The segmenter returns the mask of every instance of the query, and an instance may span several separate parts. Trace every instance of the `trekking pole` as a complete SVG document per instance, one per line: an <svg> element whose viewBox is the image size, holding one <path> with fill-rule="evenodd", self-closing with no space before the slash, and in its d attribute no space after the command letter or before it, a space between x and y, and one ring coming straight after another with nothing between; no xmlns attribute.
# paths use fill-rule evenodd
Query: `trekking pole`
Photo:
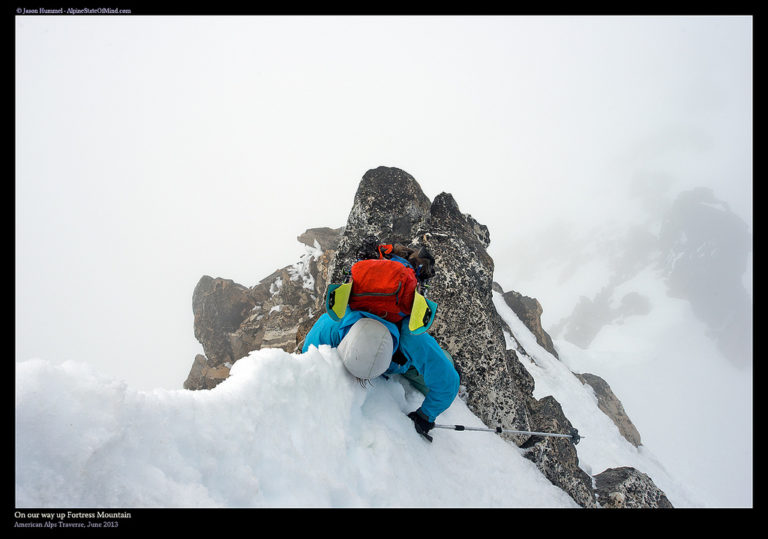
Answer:
<svg viewBox="0 0 768 539"><path fill-rule="evenodd" d="M466 427L462 425L449 425L435 424L433 428L449 429L459 431L476 431L502 433L556 437L571 438L572 445L577 445L581 438L576 428L572 428L569 434L550 433L526 431L507 429L502 428L502 427L490 428Z"/></svg>

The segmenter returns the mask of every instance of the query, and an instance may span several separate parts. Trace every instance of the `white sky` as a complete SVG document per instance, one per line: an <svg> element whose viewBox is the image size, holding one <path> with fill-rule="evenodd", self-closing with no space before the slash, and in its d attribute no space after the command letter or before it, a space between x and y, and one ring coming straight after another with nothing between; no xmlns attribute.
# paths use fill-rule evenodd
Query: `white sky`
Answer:
<svg viewBox="0 0 768 539"><path fill-rule="evenodd" d="M504 266L521 263L521 255L504 248L554 219L566 218L584 229L605 218L626 218L639 211L628 203L632 182L662 178L671 192L704 184L752 224L752 17L500 17L424 17L28 16L16 18L16 361L37 357L53 361L82 360L139 388L180 388L200 347L193 335L192 292L201 275L221 276L251 287L276 269L296 262L304 250L295 237L310 227L344 225L358 184L366 170L382 165L401 167L414 176L431 199L443 190L453 194L462 210L489 227L498 280L506 288Z"/></svg>

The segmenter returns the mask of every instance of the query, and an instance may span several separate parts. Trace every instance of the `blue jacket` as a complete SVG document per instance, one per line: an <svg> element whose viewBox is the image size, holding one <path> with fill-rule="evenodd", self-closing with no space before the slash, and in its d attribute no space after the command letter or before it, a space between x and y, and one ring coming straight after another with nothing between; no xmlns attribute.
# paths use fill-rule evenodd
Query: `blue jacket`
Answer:
<svg viewBox="0 0 768 539"><path fill-rule="evenodd" d="M392 361L384 375L404 374L412 367L423 376L425 384L428 389L420 409L430 422L434 422L437 416L449 407L458 393L459 385L459 377L451 362L433 337L427 333L413 335L407 330L408 316L401 323L405 329L401 331L400 326L369 313L361 311L354 311L348 308L342 320L335 322L326 312L321 316L306 336L302 351L306 352L311 345L317 346L325 344L336 348L354 323L363 317L373 318L383 323L389 330L393 339L393 350L400 349L407 361L403 366Z"/></svg>

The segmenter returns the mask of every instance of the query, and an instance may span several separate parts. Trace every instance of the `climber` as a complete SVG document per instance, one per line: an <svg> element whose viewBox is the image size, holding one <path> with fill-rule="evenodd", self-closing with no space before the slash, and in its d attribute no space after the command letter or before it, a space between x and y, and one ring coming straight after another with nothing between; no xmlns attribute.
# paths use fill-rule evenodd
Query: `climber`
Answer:
<svg viewBox="0 0 768 539"><path fill-rule="evenodd" d="M443 351L434 338L426 332L415 334L408 330L409 316L405 316L401 319L379 312L380 316L367 311L358 303L354 310L348 305L342 317L335 321L328 313L324 313L311 328L305 339L302 351L306 352L310 346L329 345L337 349L348 372L364 385L378 376L401 374L426 396L420 407L408 414L417 432L432 441L428 433L434 426L436 417L450 406L459 391L459 376L449 355ZM434 260L424 248L415 250L396 245L386 246L386 258L401 263L415 276L420 283L434 275Z"/></svg>

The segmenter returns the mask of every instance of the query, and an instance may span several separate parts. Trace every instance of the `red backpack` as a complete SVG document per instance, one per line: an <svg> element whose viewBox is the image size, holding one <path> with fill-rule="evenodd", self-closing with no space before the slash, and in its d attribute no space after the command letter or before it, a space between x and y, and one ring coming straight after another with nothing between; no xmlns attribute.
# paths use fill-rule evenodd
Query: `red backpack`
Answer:
<svg viewBox="0 0 768 539"><path fill-rule="evenodd" d="M417 283L415 272L411 266L404 264L405 260L397 257L393 260L383 258L382 247L386 253L391 252L391 246L380 246L380 259L362 260L352 265L351 270L352 287L348 304L351 309L365 311L392 322L398 322L410 314L414 299Z"/></svg>

